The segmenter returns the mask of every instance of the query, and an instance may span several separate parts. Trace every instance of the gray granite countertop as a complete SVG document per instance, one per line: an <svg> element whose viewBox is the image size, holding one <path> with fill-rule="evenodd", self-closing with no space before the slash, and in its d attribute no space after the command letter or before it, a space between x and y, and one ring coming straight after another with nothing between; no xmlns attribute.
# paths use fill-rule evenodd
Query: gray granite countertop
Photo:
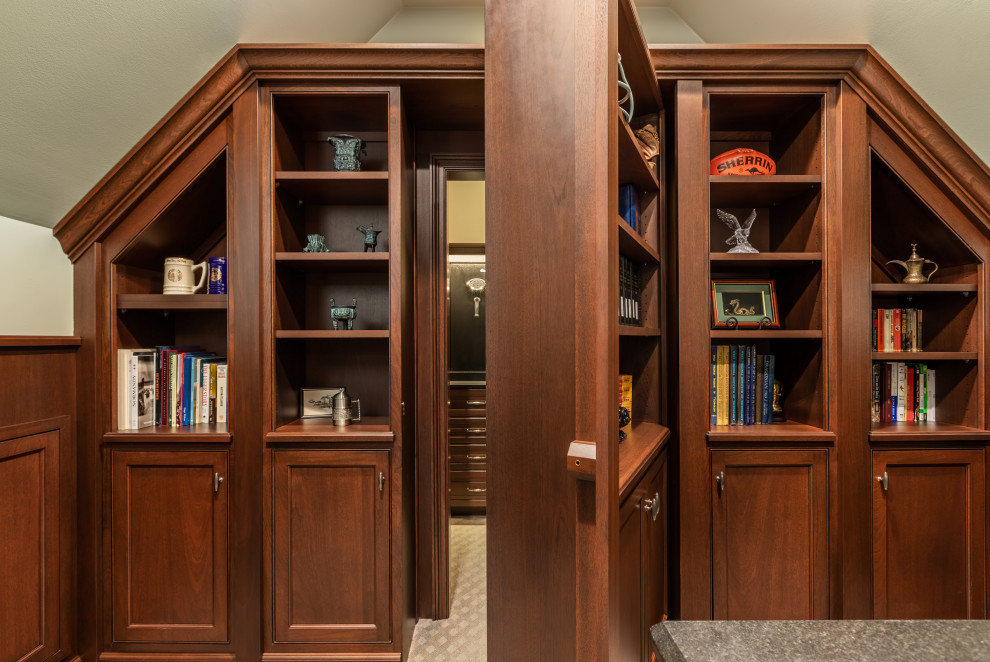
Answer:
<svg viewBox="0 0 990 662"><path fill-rule="evenodd" d="M896 660L905 662L918 660L990 661L990 622L951 620L872 621L834 620L830 621L669 621L652 626L651 633L654 648L663 662L740 661L815 661Z"/></svg>

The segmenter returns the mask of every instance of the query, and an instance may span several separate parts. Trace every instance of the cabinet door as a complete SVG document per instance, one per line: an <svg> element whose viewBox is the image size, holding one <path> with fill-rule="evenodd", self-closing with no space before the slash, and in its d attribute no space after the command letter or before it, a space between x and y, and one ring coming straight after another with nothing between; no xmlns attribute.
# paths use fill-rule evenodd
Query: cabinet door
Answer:
<svg viewBox="0 0 990 662"><path fill-rule="evenodd" d="M875 476L887 481L874 480L873 496L874 540L874 617L885 619L981 619L986 617L985 540L985 462L983 449L966 450L876 451L872 455Z"/></svg>
<svg viewBox="0 0 990 662"><path fill-rule="evenodd" d="M390 534L389 523L389 460L387 451L277 450L272 452L272 502L271 521L275 642L342 643L387 641L391 639L389 569Z"/></svg>
<svg viewBox="0 0 990 662"><path fill-rule="evenodd" d="M666 612L666 461L664 452L654 463L620 508L619 553L620 584L619 589L620 619L620 635L619 662L649 662L651 650L648 628L662 620Z"/></svg>
<svg viewBox="0 0 990 662"><path fill-rule="evenodd" d="M0 442L0 578L0 659L28 662L47 659L59 649L59 605L60 595L59 576L59 488L58 431L47 431Z"/></svg>
<svg viewBox="0 0 990 662"><path fill-rule="evenodd" d="M713 487L713 614L716 619L815 619L828 617L827 583L827 450L815 451L712 451Z"/></svg>
<svg viewBox="0 0 990 662"><path fill-rule="evenodd" d="M227 476L227 453L222 451L115 451L111 452L110 554L113 638L118 642L226 642L228 629L228 490L221 480Z"/></svg>

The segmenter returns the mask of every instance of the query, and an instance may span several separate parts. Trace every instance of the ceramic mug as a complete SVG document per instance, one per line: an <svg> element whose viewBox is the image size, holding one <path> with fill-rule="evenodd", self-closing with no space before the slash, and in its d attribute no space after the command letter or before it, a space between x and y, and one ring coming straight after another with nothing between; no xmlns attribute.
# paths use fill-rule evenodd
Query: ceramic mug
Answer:
<svg viewBox="0 0 990 662"><path fill-rule="evenodd" d="M206 285L207 267L206 262L195 264L189 259L174 257L165 258L163 289L163 294L192 294L202 289ZM196 269L200 270L199 280L194 284L193 279L193 274Z"/></svg>

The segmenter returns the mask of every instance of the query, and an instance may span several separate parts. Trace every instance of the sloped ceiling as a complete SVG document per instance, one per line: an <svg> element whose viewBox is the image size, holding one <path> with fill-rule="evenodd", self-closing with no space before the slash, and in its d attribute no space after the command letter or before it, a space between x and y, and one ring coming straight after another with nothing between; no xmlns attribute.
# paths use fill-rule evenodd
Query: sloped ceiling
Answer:
<svg viewBox="0 0 990 662"><path fill-rule="evenodd" d="M437 37L437 30L416 29L423 24L421 8L483 6L483 0L207 0L90 0L58 3L47 0L2 0L0 10L0 215L51 228L235 43L317 43L381 41L403 35ZM990 26L990 2L979 0L899 0L745 0L641 0L640 7L666 8L644 22L648 39L674 34L699 35L704 41L727 43L871 43L984 161L990 160L990 125L983 117L990 102L990 41L984 37ZM672 32L652 28L678 16L688 25ZM464 27L466 20L481 20L475 10L445 24ZM467 40L476 41L476 26ZM449 41L465 41L454 34Z"/></svg>

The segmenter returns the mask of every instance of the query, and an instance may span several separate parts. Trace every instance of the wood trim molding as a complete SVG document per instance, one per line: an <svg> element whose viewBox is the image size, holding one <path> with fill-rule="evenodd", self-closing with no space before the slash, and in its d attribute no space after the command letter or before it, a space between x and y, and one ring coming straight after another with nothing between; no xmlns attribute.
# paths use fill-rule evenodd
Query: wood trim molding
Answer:
<svg viewBox="0 0 990 662"><path fill-rule="evenodd" d="M702 77L708 80L736 80L751 77L844 81L865 100L872 115L895 135L935 177L944 181L947 191L959 200L974 218L990 228L990 169L937 115L870 45L698 45L685 46L656 46L651 48L652 59L662 85L677 79Z"/></svg>
<svg viewBox="0 0 990 662"><path fill-rule="evenodd" d="M32 336L0 335L0 349L21 348L50 348L57 347L78 348L82 342L81 338L77 336Z"/></svg>
<svg viewBox="0 0 990 662"><path fill-rule="evenodd" d="M229 111L238 95L258 78L274 80L300 79L355 78L382 80L392 79L466 77L483 78L484 50L479 46L398 47L394 45L329 45L237 45L135 145L55 227L53 233L70 259L75 262L91 244L109 232L124 214L138 202L151 183L169 170L186 150Z"/></svg>

